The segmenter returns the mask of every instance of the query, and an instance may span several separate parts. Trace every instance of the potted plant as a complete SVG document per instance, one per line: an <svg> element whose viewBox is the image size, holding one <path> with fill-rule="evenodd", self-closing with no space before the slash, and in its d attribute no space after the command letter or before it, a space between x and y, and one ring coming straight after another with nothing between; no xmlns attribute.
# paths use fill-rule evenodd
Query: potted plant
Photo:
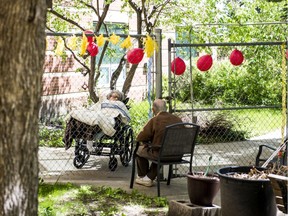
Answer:
<svg viewBox="0 0 288 216"><path fill-rule="evenodd" d="M220 180L218 176L214 174L209 174L209 170L212 158L212 156L209 157L209 162L205 172L196 172L188 173L187 176L187 185L189 198L191 203L196 205L212 207L213 205L213 201L220 188Z"/></svg>
<svg viewBox="0 0 288 216"><path fill-rule="evenodd" d="M229 215L238 216L276 216L277 210L272 188L271 184L268 178L266 178L267 174L265 174L266 168L249 166L233 166L231 167L226 167L219 169L218 173L220 178L221 184L221 211L223 216L231 216Z"/></svg>

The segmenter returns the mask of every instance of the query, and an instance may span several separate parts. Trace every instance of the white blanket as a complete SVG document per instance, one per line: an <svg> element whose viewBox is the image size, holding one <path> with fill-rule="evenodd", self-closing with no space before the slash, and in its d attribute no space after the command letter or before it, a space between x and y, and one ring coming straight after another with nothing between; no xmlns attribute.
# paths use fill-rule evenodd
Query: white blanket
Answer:
<svg viewBox="0 0 288 216"><path fill-rule="evenodd" d="M104 134L109 135L107 136L112 136L115 134L116 130L114 129L115 125L115 117L120 116L121 121L125 124L128 124L130 121L130 115L128 110L126 106L123 102L119 101L111 101L107 100L105 101L96 103L89 108L87 109L79 109L71 111L66 118L66 120L68 120L72 117L79 121L92 126L97 125L100 127Z"/></svg>

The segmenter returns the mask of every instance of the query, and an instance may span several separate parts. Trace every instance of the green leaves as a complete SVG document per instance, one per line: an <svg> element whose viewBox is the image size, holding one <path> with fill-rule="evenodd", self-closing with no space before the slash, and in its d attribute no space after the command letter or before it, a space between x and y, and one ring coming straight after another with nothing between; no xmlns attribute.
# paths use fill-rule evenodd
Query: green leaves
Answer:
<svg viewBox="0 0 288 216"><path fill-rule="evenodd" d="M206 170L204 174L204 176L208 176L207 175L209 171L210 166L212 159L212 155L211 155L208 160L208 164L206 168Z"/></svg>
<svg viewBox="0 0 288 216"><path fill-rule="evenodd" d="M39 144L40 146L53 147L57 147L64 146L64 144L62 141L62 139L64 135L64 131L63 129L49 128L45 126L44 126L40 128L39 133Z"/></svg>
<svg viewBox="0 0 288 216"><path fill-rule="evenodd" d="M171 16L165 18L161 17L161 21L165 20L165 24L175 28L175 26L182 26L184 31L188 31L192 28L193 43L211 42L215 43L220 42L243 42L275 40L285 40L286 35L282 33L287 31L287 24L277 24L277 22L283 21L283 15L287 15L287 4L285 7L285 1L276 4L276 3L259 0L252 1L250 0L237 1L215 0L197 1L183 0L179 0L178 3L179 6L174 8Z"/></svg>

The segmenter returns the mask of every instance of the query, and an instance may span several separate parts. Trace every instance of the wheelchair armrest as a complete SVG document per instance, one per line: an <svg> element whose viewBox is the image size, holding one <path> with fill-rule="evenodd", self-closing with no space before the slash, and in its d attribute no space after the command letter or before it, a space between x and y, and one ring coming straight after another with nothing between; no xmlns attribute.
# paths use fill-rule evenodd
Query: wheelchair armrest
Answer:
<svg viewBox="0 0 288 216"><path fill-rule="evenodd" d="M266 161L266 159L262 159L260 158L263 150L263 148L267 148L273 151L277 150L276 149L276 147L270 145L264 144L260 145L259 146L258 152L257 154L255 164L257 166L259 166L260 161Z"/></svg>

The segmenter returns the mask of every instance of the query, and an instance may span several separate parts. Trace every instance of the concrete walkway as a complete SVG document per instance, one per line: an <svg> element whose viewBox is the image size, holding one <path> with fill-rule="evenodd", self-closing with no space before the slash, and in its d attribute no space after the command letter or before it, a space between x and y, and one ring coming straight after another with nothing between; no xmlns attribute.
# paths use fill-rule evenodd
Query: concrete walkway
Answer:
<svg viewBox="0 0 288 216"><path fill-rule="evenodd" d="M91 156L90 158L83 168L77 169L73 166L74 152L73 147L66 151L62 148L40 148L39 152L40 166L40 176L47 182L55 183L56 182L71 182L77 184L85 184L99 186L106 186L114 188L120 188L128 192L133 192L129 187L131 174L131 164L127 167L123 167L118 158L118 166L115 172L111 172L108 167L109 158L104 156ZM208 157L213 154L212 169L210 170L216 171L221 167L237 165L240 166L254 165L258 147L264 141L255 139L256 140L228 143L219 143L211 145L206 145L196 146L193 161L193 166L195 171L199 170L202 171L207 165ZM170 200L189 202L189 198L187 188L187 181L185 177L180 178L172 178L170 186L167 186L165 181L161 182L161 196L165 197ZM153 196L157 196L157 188L156 184L150 188L138 185L134 183L134 189L145 194ZM219 191L214 201L214 205L221 206L221 202L220 191ZM279 212L277 216L281 216L286 215L281 212Z"/></svg>
<svg viewBox="0 0 288 216"><path fill-rule="evenodd" d="M129 188L130 183L131 171L131 164L127 167L119 166L116 172L106 171L104 175L102 170L108 170L107 163L104 159L99 158L95 161L91 160L88 164L81 169L81 172L73 167L72 165L67 163L67 159L64 158L62 168L60 165L58 171L54 171L56 175L49 175L44 178L45 182L49 182L53 183L58 182L71 182L76 184L83 185L105 186L115 188L120 188L130 193L131 193L133 189L150 196L157 196L157 187L155 183L151 188L148 188L134 183L134 188L132 189ZM181 178L174 178L171 180L171 184L167 186L165 181L161 182L161 196L166 197L168 200L173 201L189 202L189 198L187 188L187 181L185 177ZM220 191L219 191L213 203L217 206L221 206L221 200ZM136 215L146 215L141 213L139 213L144 211L140 209L134 211L133 213L125 215ZM97 172L97 168L93 169L89 168L89 166L94 166L98 163L99 169ZM279 211L277 216L283 216L286 215ZM65 170L63 173L63 167L67 168ZM50 163L51 167L54 163ZM138 214L135 211L140 211L139 212Z"/></svg>
<svg viewBox="0 0 288 216"><path fill-rule="evenodd" d="M57 182L72 182L76 184L83 185L105 186L115 188L120 188L130 193L135 190L150 196L157 196L157 187L156 183L151 187L145 187L134 183L134 188L132 189L129 188L131 172L131 166L126 167L119 167L119 171L118 174L111 172L107 175L100 175L94 170L87 170L80 175L73 175L66 173L59 178ZM161 182L161 196L166 197L170 201L175 200L173 201L189 202L189 198L187 188L187 181L185 177L181 178L176 178L172 179L170 185L166 185L165 181ZM221 207L221 196L219 191L216 196L214 200L213 204ZM129 216L135 215L140 216L145 214L140 214L144 210L133 208L133 214L125 213ZM48 182L55 183L57 180L55 177L45 178L45 181ZM277 216L286 216L288 215L278 211ZM139 211L139 214L138 214L134 211Z"/></svg>

